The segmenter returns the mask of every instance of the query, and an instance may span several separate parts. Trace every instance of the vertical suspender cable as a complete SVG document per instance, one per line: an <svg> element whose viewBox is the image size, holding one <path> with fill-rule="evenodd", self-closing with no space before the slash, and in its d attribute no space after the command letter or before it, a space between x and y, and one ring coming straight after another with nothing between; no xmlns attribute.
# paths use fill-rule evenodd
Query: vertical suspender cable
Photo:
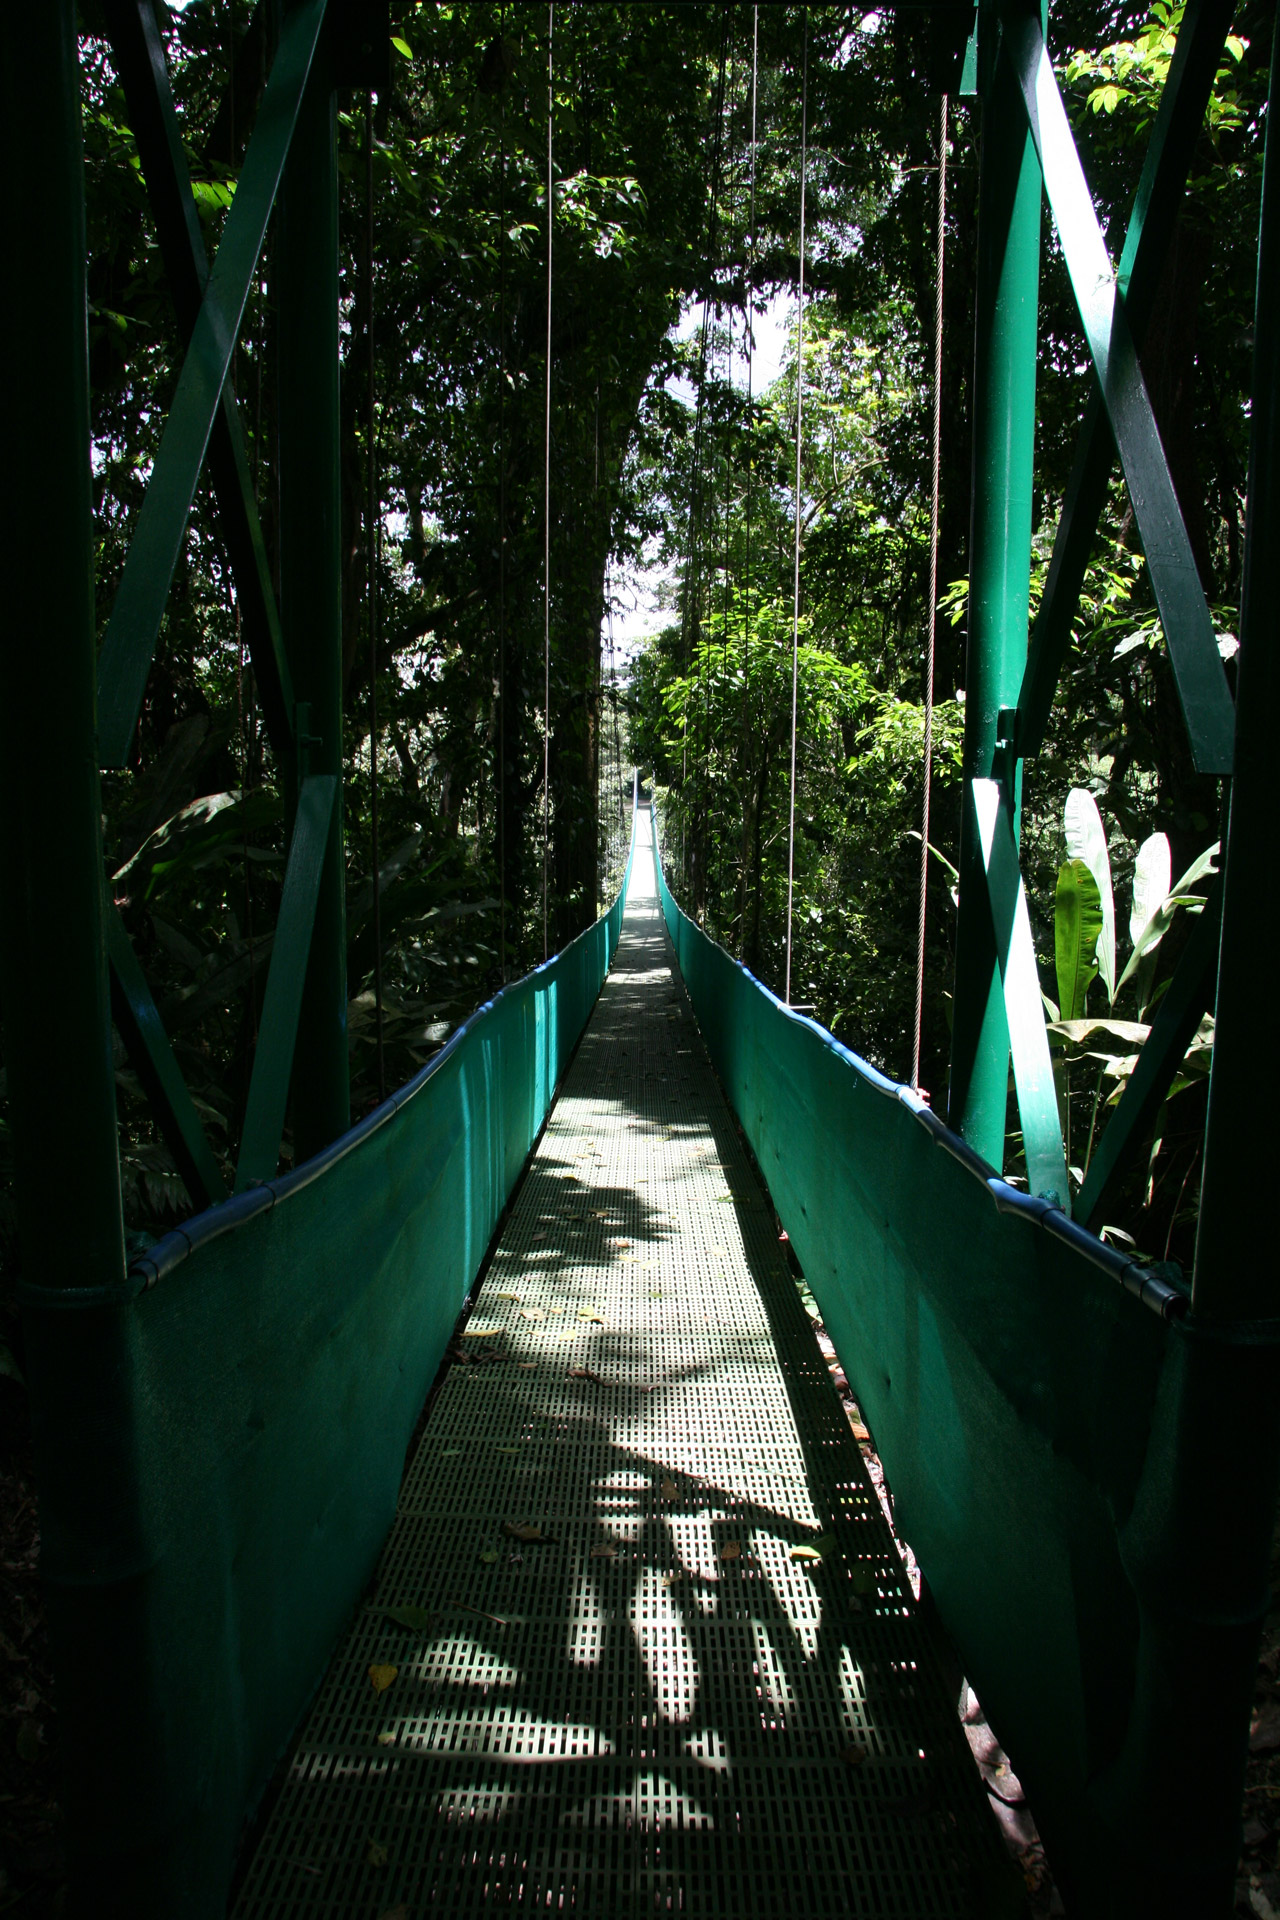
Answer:
<svg viewBox="0 0 1280 1920"><path fill-rule="evenodd" d="M506 804L507 796L506 729L507 686L505 580L506 508L506 216L505 193L506 152L505 139L505 65L502 92L499 99L500 143L499 202L499 473L498 500L498 745L497 812L500 932L500 975L504 986L507 979L507 896ZM500 33L505 27L505 9L500 15Z"/></svg>
<svg viewBox="0 0 1280 1920"><path fill-rule="evenodd" d="M749 707L749 666L752 580L751 549L754 467L753 362L754 339L752 302L756 253L757 84L758 76L758 8L755 4L753 11L750 160L750 227L746 306L747 387L747 471L745 521L743 666L741 751L744 781L748 771ZM745 951L745 942L749 877L749 851L744 833L741 908L738 947L739 959Z"/></svg>
<svg viewBox="0 0 1280 1920"><path fill-rule="evenodd" d="M545 419L544 442L544 724L542 906L544 961L549 957L548 914L550 687L550 471L553 182L553 54L554 0L548 6L547 245Z"/></svg>
<svg viewBox="0 0 1280 1920"><path fill-rule="evenodd" d="M796 464L794 518L793 655L787 897L785 1001L790 1006L791 999L798 704L798 628L800 593L801 480L805 231L806 198L808 26L806 7L805 13L802 85L802 129L800 187L799 269L797 316Z"/></svg>
<svg viewBox="0 0 1280 1920"><path fill-rule="evenodd" d="M692 482L690 499L689 542L682 613L682 629L685 635L685 668L689 683L683 717L681 793L682 801L682 871L687 882L688 868L685 850L685 822L688 812L685 792L688 770L688 723L693 700L694 651L699 637L701 608L699 566L701 543L702 458L709 317L711 298L710 281L704 299L700 336ZM707 235L707 264L709 275L714 273L719 193L719 176L728 27L728 8L722 8L720 57L716 89ZM702 680L701 656L697 654L698 682ZM696 860L697 840L695 833L693 852ZM695 737L695 766L698 745Z"/></svg>
<svg viewBox="0 0 1280 1920"><path fill-rule="evenodd" d="M374 307L373 92L366 92L365 137L366 201L367 468L369 680L371 855L373 886L373 911L376 1071L379 1103L386 1099L379 812L379 768L377 683L379 627L379 572L381 521L376 445L376 416Z"/></svg>
<svg viewBox="0 0 1280 1920"><path fill-rule="evenodd" d="M932 470L929 592L924 690L924 756L916 984L911 1075L910 1085L918 1089L923 1015L927 886L930 822L940 474L942 342L948 123L948 96L943 93L940 114L935 291Z"/></svg>

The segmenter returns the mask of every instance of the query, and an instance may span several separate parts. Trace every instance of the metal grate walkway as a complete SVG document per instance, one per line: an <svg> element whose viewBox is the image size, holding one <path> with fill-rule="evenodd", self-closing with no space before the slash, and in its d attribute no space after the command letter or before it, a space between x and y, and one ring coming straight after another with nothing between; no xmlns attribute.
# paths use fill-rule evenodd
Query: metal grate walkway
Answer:
<svg viewBox="0 0 1280 1920"><path fill-rule="evenodd" d="M332 1662L240 1895L237 1920L527 1913L898 1916L902 1920L1009 1913L1009 1868L859 1452L774 1237L771 1211L745 1156L698 1036L655 900L644 815L619 954L519 1195L461 1347L476 1358L451 1367L411 1465L371 1601ZM378 1609L423 1609L416 1631Z"/></svg>

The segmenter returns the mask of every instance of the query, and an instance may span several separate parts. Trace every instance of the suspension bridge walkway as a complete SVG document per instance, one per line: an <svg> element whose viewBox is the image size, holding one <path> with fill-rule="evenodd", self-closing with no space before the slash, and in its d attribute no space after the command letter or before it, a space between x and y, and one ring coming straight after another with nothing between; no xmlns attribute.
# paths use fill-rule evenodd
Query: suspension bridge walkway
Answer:
<svg viewBox="0 0 1280 1920"><path fill-rule="evenodd" d="M372 1590L330 1665L235 1908L238 1920L315 1916L494 1912L973 1916L1016 1911L1017 1877L990 1818L944 1676L776 1236L772 1211L716 1082L659 911L647 812L641 812L620 949L507 1220L464 1333L412 1456Z"/></svg>
<svg viewBox="0 0 1280 1920"><path fill-rule="evenodd" d="M11 254L38 295L5 303L8 426L25 478L6 520L9 635L1 649L5 1070L23 1317L74 1910L110 1920L225 1920L237 1860L240 1917L498 1912L1000 1916L1009 1885L940 1669L769 1225L776 1208L854 1389L943 1630L1028 1795L1068 1912L1093 1920L1224 1920L1233 1905L1250 1710L1270 1589L1280 1427L1270 1128L1258 1099L1280 1074L1256 988L1273 813L1280 381L1277 141L1268 128L1259 230L1239 652L1230 682L1141 367L1233 11L1223 0L1187 0L1118 262L1110 257L1037 6L981 0L958 80L981 111L970 421L974 453L949 1123L768 992L677 908L638 813L626 899L465 1023L415 1077L350 1126L344 777L343 459L338 101L365 89L368 154L390 60L386 14L342 0L287 5L213 261L154 8L108 0L100 10L140 169L184 355L104 632L98 633L79 24L71 0L6 13L0 87L25 189L11 201ZM1070 1181L1018 844L1023 767L1044 740L1114 460L1125 476L1196 774L1221 783L1222 866L1083 1184ZM208 477L289 837L235 1156L214 1150L125 919L104 884L102 770L126 781L193 502ZM1119 1251L1100 1235L1108 1196L1141 1156L1203 1014L1216 1015L1193 1275ZM1042 597L1030 618L1040 258L1048 206L1087 350L1089 391ZM125 1242L114 1044L118 1038L193 1205L190 1219L130 1256ZM234 381L235 354L271 227L276 460L268 543ZM371 461L368 626L376 667L380 505ZM1012 1075L1025 1185L1004 1179ZM544 690L552 684L550 532L544 574ZM963 44L970 8L923 11ZM31 726L57 688L59 727Z"/></svg>

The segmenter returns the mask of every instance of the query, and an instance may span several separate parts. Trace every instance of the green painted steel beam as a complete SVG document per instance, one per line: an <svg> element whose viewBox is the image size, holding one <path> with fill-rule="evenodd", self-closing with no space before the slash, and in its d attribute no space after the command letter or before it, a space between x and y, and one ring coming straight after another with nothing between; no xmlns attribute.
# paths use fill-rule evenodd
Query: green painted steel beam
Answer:
<svg viewBox="0 0 1280 1920"><path fill-rule="evenodd" d="M209 267L171 91L164 46L150 0L103 0L115 64L122 83L184 346L190 345L208 283ZM268 734L278 762L292 769L294 697L236 395L228 378L214 422L208 452L208 465Z"/></svg>
<svg viewBox="0 0 1280 1920"><path fill-rule="evenodd" d="M148 1582L149 1560L140 1552L136 1436L131 1422L135 1342L128 1312L102 881L101 796L95 730L95 625L84 194L76 8L72 0L6 7L0 20L0 114L17 163L5 219L7 294L0 315L5 377L0 386L0 431L11 462L11 492L0 522L5 601L0 646L0 889L3 899L0 976L27 1381L40 1503L40 1578L54 1664L59 1726L59 1795L67 1836L69 1913L110 1911L126 1778L134 1800L148 1798L151 1743L139 1725L138 1701L151 1699L150 1676L122 1639L108 1654L101 1632ZM138 1761L131 1771L104 1761L108 1745Z"/></svg>
<svg viewBox="0 0 1280 1920"><path fill-rule="evenodd" d="M1132 338L1139 349L1144 340L1195 147L1233 13L1232 0L1192 0L1186 10L1150 140L1117 275ZM1016 747L1027 758L1040 749L1061 670L1072 641L1072 627L1115 456L1115 444L1095 376L1091 375L1089 396L1057 530L1044 591L1032 630L1027 666L1017 704Z"/></svg>
<svg viewBox="0 0 1280 1920"><path fill-rule="evenodd" d="M305 777L299 796L266 989L235 1182L235 1191L271 1179L276 1172L296 1048L299 1042L299 1020L339 782L332 774Z"/></svg>
<svg viewBox="0 0 1280 1920"><path fill-rule="evenodd" d="M973 802L987 881L992 926L1001 979L1030 1192L1071 1212L1070 1195L1057 1098L1038 973L1011 811L1002 784L991 779L973 782Z"/></svg>
<svg viewBox="0 0 1280 1920"><path fill-rule="evenodd" d="M106 935L112 982L112 1006L117 1027L197 1212L226 1196L226 1186L167 1036L144 973L118 910L111 903L106 909Z"/></svg>
<svg viewBox="0 0 1280 1920"><path fill-rule="evenodd" d="M1162 998L1150 1032L1127 1085L1093 1153L1076 1208L1077 1219L1096 1230L1105 1218L1118 1184L1149 1137L1154 1122L1203 1015L1213 1002L1220 931L1221 890L1215 884Z"/></svg>
<svg viewBox="0 0 1280 1920"><path fill-rule="evenodd" d="M179 379L150 482L140 510L101 653L99 672L99 749L103 766L120 768L126 763L164 610L195 493L223 395L244 310L291 145L324 20L326 0L304 0L286 15L279 47Z"/></svg>
<svg viewBox="0 0 1280 1920"><path fill-rule="evenodd" d="M988 0L979 11L979 76L983 100L975 341L973 471L963 793L952 1056L948 1101L950 1122L991 1165L1003 1166L1010 1040L987 900L987 881L972 784L1003 772L1010 790L1012 820L1016 836L1020 781L1003 718L1015 705L1025 665L1028 629L1041 208L1041 172L1008 64L995 59L1005 9Z"/></svg>
<svg viewBox="0 0 1280 1920"><path fill-rule="evenodd" d="M1 521L6 608L0 655L3 938L6 1067L15 1156L14 1194L25 1279L47 1287L104 1287L124 1282L124 1262L102 885L101 800L95 737L95 638L83 165L75 8L69 0L46 1L6 10L1 40L4 121L23 171L7 212L6 245L11 290L1 318L7 376L2 384L4 442L15 462L13 491Z"/></svg>
<svg viewBox="0 0 1280 1920"><path fill-rule="evenodd" d="M1193 1282L1193 1304L1198 1315L1215 1318L1275 1316L1280 1310L1270 1208L1274 1164L1269 1105L1278 1069L1276 1030L1261 994L1274 944L1275 915L1271 877L1274 866L1275 719L1280 703L1280 441L1280 143L1272 108L1267 120L1255 314L1250 458L1237 684L1238 734L1222 875L1223 911L1215 1029ZM1275 104L1280 86L1280 15L1276 18L1269 99Z"/></svg>
<svg viewBox="0 0 1280 1920"><path fill-rule="evenodd" d="M1169 651L1195 765L1201 773L1221 775L1231 771L1235 716L1214 630L1141 371L1125 307L1097 217L1038 20L1028 13L1014 12L1001 49L1015 69L1080 317L1126 478Z"/></svg>
<svg viewBox="0 0 1280 1920"><path fill-rule="evenodd" d="M314 735L299 754L301 771L333 775L339 788L324 865L295 1060L292 1108L295 1155L305 1160L342 1134L349 1124L345 886L341 792L343 752L338 233L336 105L328 46L316 60L281 189L275 243L279 363L279 463L280 601L286 648L299 704L310 716L297 731Z"/></svg>

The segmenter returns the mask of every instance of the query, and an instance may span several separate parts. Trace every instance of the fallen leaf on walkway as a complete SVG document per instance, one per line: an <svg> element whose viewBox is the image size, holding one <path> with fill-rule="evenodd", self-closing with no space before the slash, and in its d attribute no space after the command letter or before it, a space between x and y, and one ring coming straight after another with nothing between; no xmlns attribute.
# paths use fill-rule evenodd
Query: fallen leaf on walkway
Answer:
<svg viewBox="0 0 1280 1920"><path fill-rule="evenodd" d="M557 1336L560 1341L571 1341L577 1338L581 1329L574 1327L569 1327L558 1330Z"/></svg>
<svg viewBox="0 0 1280 1920"><path fill-rule="evenodd" d="M662 1498L673 1501L679 1497L679 1490L677 1484L669 1477L663 1477L660 1489Z"/></svg>
<svg viewBox="0 0 1280 1920"><path fill-rule="evenodd" d="M731 1540L724 1543L720 1550L719 1559L723 1562L735 1561L740 1559L742 1550L739 1541Z"/></svg>
<svg viewBox="0 0 1280 1920"><path fill-rule="evenodd" d="M387 1865L389 1856L386 1846L374 1840L370 1840L367 1857L368 1864L375 1867L383 1867Z"/></svg>
<svg viewBox="0 0 1280 1920"><path fill-rule="evenodd" d="M528 1321L539 1322L546 1318L546 1314L542 1309L534 1307L521 1307L521 1316Z"/></svg>
<svg viewBox="0 0 1280 1920"><path fill-rule="evenodd" d="M421 1606L400 1606L380 1609L384 1616L400 1626L412 1631L425 1632L436 1616Z"/></svg>
<svg viewBox="0 0 1280 1920"><path fill-rule="evenodd" d="M395 1732L381 1732L376 1736L377 1744L384 1747L389 1747L395 1745L397 1740L397 1736Z"/></svg>
<svg viewBox="0 0 1280 1920"><path fill-rule="evenodd" d="M487 1339L500 1337L502 1329L496 1328L484 1328L478 1329L469 1327L463 1331L462 1338L467 1339Z"/></svg>
<svg viewBox="0 0 1280 1920"><path fill-rule="evenodd" d="M616 1560L617 1556L617 1548L611 1543L604 1543L592 1548L590 1558L599 1559Z"/></svg>
<svg viewBox="0 0 1280 1920"><path fill-rule="evenodd" d="M682 1582L685 1576L683 1570L677 1570L665 1575L662 1582L663 1587L668 1589Z"/></svg>
<svg viewBox="0 0 1280 1920"><path fill-rule="evenodd" d="M491 1565L495 1564L499 1561L500 1556L497 1550L491 1548L481 1551L478 1557L482 1564Z"/></svg>
<svg viewBox="0 0 1280 1920"><path fill-rule="evenodd" d="M369 1678L375 1693L381 1693L387 1690L397 1677L398 1670L397 1666L386 1664L371 1664L368 1669Z"/></svg>
<svg viewBox="0 0 1280 1920"><path fill-rule="evenodd" d="M797 1545L790 1549L789 1558L794 1562L821 1562L823 1555L817 1547L809 1545Z"/></svg>
<svg viewBox="0 0 1280 1920"><path fill-rule="evenodd" d="M578 1310L578 1319L604 1325L608 1325L605 1316L598 1310L594 1308L586 1308Z"/></svg>
<svg viewBox="0 0 1280 1920"><path fill-rule="evenodd" d="M846 1763L854 1766L862 1764L868 1757L868 1751L865 1746L858 1744L851 1744L845 1748L842 1756Z"/></svg>
<svg viewBox="0 0 1280 1920"><path fill-rule="evenodd" d="M588 1368L570 1368L568 1378L576 1380L584 1380L601 1385L605 1384L603 1378L596 1372Z"/></svg>
<svg viewBox="0 0 1280 1920"><path fill-rule="evenodd" d="M518 1370L535 1370L537 1365L536 1361L518 1362Z"/></svg>
<svg viewBox="0 0 1280 1920"><path fill-rule="evenodd" d="M533 1523L517 1523L505 1522L502 1531L509 1537L527 1544L552 1544L550 1537L545 1535L540 1525Z"/></svg>
<svg viewBox="0 0 1280 1920"><path fill-rule="evenodd" d="M503 1445L498 1445L494 1450L499 1454L507 1456L518 1456L521 1450L519 1446Z"/></svg>
<svg viewBox="0 0 1280 1920"><path fill-rule="evenodd" d="M512 1292L498 1292L493 1297L497 1299L518 1304L521 1297L519 1294Z"/></svg>

